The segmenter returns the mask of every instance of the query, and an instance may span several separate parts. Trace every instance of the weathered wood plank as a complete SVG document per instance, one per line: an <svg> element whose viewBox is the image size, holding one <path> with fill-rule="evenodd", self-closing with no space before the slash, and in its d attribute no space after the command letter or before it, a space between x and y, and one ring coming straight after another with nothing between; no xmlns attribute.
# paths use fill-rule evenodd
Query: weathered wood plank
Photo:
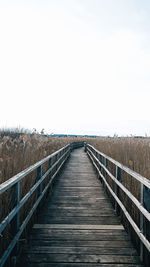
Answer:
<svg viewBox="0 0 150 267"><path fill-rule="evenodd" d="M128 240L128 241L130 240L129 236L118 235L114 236L111 237L105 234L106 235L96 234L97 235L89 234L85 235L81 234L67 234L65 235L64 233L60 234L52 234L48 232L44 233L32 233L31 238L36 239L44 239L49 240L47 239L56 240L60 240L65 239L65 241L73 240L74 241L76 240L81 241L79 240L84 241L86 240L91 241L108 241L112 239L113 237L113 241L117 241ZM52 236L49 239L48 234Z"/></svg>
<svg viewBox="0 0 150 267"><path fill-rule="evenodd" d="M22 264L22 267L27 267L25 266L31 267L143 267L143 265L139 264L135 263L137 264L115 264L117 263L113 264L101 264L103 263L95 264L93 266L93 263L89 264L91 263L86 264L88 263L28 263L28 264L27 266L25 262L25 264L26 265Z"/></svg>
<svg viewBox="0 0 150 267"><path fill-rule="evenodd" d="M92 247L57 247L39 246L32 246L24 253L36 253L34 254L40 253L61 254L82 254L107 255L124 255L133 256L137 256L137 253L135 249L133 248L121 248L117 250L115 249L117 248L110 248Z"/></svg>
<svg viewBox="0 0 150 267"><path fill-rule="evenodd" d="M105 210L101 210L103 211L97 210L92 211L88 210L83 210L77 211L74 209L75 210L71 210L71 208L68 210L63 208L61 209L56 210L54 209L48 209L46 213L46 210L43 211L42 215L46 214L50 216L51 216L51 215L56 217L60 216L69 217L67 216L76 217L88 217L86 216L92 217L92 216L96 217L103 216L107 216L109 217L114 215L114 212L110 210L111 211Z"/></svg>
<svg viewBox="0 0 150 267"><path fill-rule="evenodd" d="M83 205L77 208L73 206L69 206L68 204L68 206L60 207L59 206L51 205L50 204L47 206L47 210L49 213L49 210L56 210L56 212L62 211L65 210L63 211L67 210L75 212L73 211L81 212L81 211L85 212L83 211L87 212L85 211L90 212L94 212L94 210L96 214L98 211L103 213L107 212L105 213L108 213L112 211L114 215L114 210L113 212L112 207L110 208L111 207L106 208L106 207L101 210L96 208L89 209L91 208L89 207L87 207ZM44 213L44 208L43 211ZM57 209L55 208L57 207Z"/></svg>
<svg viewBox="0 0 150 267"><path fill-rule="evenodd" d="M111 240L113 236L129 236L126 232L125 230L113 229L106 229L96 230L90 229L86 230L72 229L53 229L37 228L32 228L31 234L34 233L40 234L41 233L47 233L50 237L54 235L52 234L59 235L64 234L64 236L67 235L76 234L89 235L87 234L98 235L107 235Z"/></svg>
<svg viewBox="0 0 150 267"><path fill-rule="evenodd" d="M75 207L77 209L81 207L85 209L85 208L96 209L111 208L112 208L112 205L108 203L107 202L107 206L106 203L79 203L71 202L67 203L55 202L54 203L52 202L51 204L49 203L50 204L52 208L63 207L61 208L69 207L73 207L71 208Z"/></svg>
<svg viewBox="0 0 150 267"><path fill-rule="evenodd" d="M104 224L105 225L106 223L112 225L118 225L118 218L110 216L101 216L97 217L93 216L93 217L88 216L80 217L60 217L56 218L55 216L45 215L39 215L38 218L39 222L49 223L56 224L75 224L73 223L81 224L85 223L86 224L102 224L100 225Z"/></svg>
<svg viewBox="0 0 150 267"><path fill-rule="evenodd" d="M121 225L91 225L87 224L89 225L84 224L86 225L82 225L72 224L73 225L67 224L34 224L33 229L35 228L36 229L40 228L45 229L43 228L52 229L80 229L78 230L82 229L87 230L91 229L96 230L107 229L107 230L109 229L114 230L118 229L120 230L124 230L124 227Z"/></svg>
<svg viewBox="0 0 150 267"><path fill-rule="evenodd" d="M108 204L106 203L110 204L109 200L105 199L107 198L101 197L97 197L95 196L94 200L92 197L84 196L62 196L64 197L58 196L54 196L53 198L53 202L60 202L62 203L70 201L73 202L77 202L77 201L81 203L83 202L83 203L88 201L88 203L96 203L96 202L100 203L100 202L104 203Z"/></svg>
<svg viewBox="0 0 150 267"><path fill-rule="evenodd" d="M106 255L82 254L51 254L43 253L33 254L28 253L27 255L26 253L26 261L33 262L42 262L42 263L46 262L63 263L68 262L73 263L77 262L86 263L124 263L129 264L133 263L137 263L139 262L139 258L137 256L117 255Z"/></svg>
<svg viewBox="0 0 150 267"><path fill-rule="evenodd" d="M101 241L97 240L95 241L89 240L91 241L85 240L86 241L80 240L64 240L66 239L60 240L54 240L48 239L50 240L42 239L33 239L33 237L30 241L30 244L31 242L33 246L36 246L40 244L42 246L65 247L88 247L93 247L110 248L116 248L117 250L121 248L133 248L133 246L131 243L131 242L124 240L126 241Z"/></svg>

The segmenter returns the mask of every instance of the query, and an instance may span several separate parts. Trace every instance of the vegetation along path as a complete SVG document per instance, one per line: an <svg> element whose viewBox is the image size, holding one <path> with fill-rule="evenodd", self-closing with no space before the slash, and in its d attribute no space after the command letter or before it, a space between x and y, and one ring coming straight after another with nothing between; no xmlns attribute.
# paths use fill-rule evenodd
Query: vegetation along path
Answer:
<svg viewBox="0 0 150 267"><path fill-rule="evenodd" d="M55 267L72 266L77 266L126 267L142 267L138 256L128 236L115 213L107 196L104 192L101 184L98 178L90 160L82 148L73 150L68 161L54 185L52 194L48 198L38 217L38 222L33 227L28 245L24 249L19 266L29 266L44 267L51 266Z"/></svg>

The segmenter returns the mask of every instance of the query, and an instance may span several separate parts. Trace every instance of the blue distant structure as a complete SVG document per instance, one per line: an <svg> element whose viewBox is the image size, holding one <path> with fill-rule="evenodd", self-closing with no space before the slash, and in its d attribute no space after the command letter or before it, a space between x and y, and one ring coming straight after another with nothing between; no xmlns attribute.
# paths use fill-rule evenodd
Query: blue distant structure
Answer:
<svg viewBox="0 0 150 267"><path fill-rule="evenodd" d="M68 134L53 134L50 136L55 137L85 137L96 138L100 136L92 135L82 135Z"/></svg>

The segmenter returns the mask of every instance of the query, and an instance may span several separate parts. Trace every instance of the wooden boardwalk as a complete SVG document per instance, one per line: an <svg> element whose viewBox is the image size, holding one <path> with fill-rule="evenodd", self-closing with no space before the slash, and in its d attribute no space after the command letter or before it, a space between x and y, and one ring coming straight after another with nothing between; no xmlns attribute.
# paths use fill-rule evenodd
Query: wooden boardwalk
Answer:
<svg viewBox="0 0 150 267"><path fill-rule="evenodd" d="M69 159L55 183L52 194L48 198L43 209L39 212L38 221L33 227L28 245L24 248L21 260L18 266L29 266L46 267L51 266L55 267L74 266L84 266L88 267L92 266L111 267L142 267L138 256L130 241L129 237L125 231L114 211L108 198L104 191L102 186L98 179L95 171L90 160L82 148L73 150Z"/></svg>

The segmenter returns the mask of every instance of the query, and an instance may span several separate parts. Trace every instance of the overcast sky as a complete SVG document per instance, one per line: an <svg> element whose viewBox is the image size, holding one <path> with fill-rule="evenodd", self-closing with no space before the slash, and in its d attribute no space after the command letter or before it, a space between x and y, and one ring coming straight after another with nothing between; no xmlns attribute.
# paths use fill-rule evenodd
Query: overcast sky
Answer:
<svg viewBox="0 0 150 267"><path fill-rule="evenodd" d="M150 134L150 0L44 0L17 0L0 0L0 127L12 127L21 126L27 128L40 130L44 128L47 133L65 133L111 135L115 133L121 135L128 135L132 134L141 135Z"/></svg>

